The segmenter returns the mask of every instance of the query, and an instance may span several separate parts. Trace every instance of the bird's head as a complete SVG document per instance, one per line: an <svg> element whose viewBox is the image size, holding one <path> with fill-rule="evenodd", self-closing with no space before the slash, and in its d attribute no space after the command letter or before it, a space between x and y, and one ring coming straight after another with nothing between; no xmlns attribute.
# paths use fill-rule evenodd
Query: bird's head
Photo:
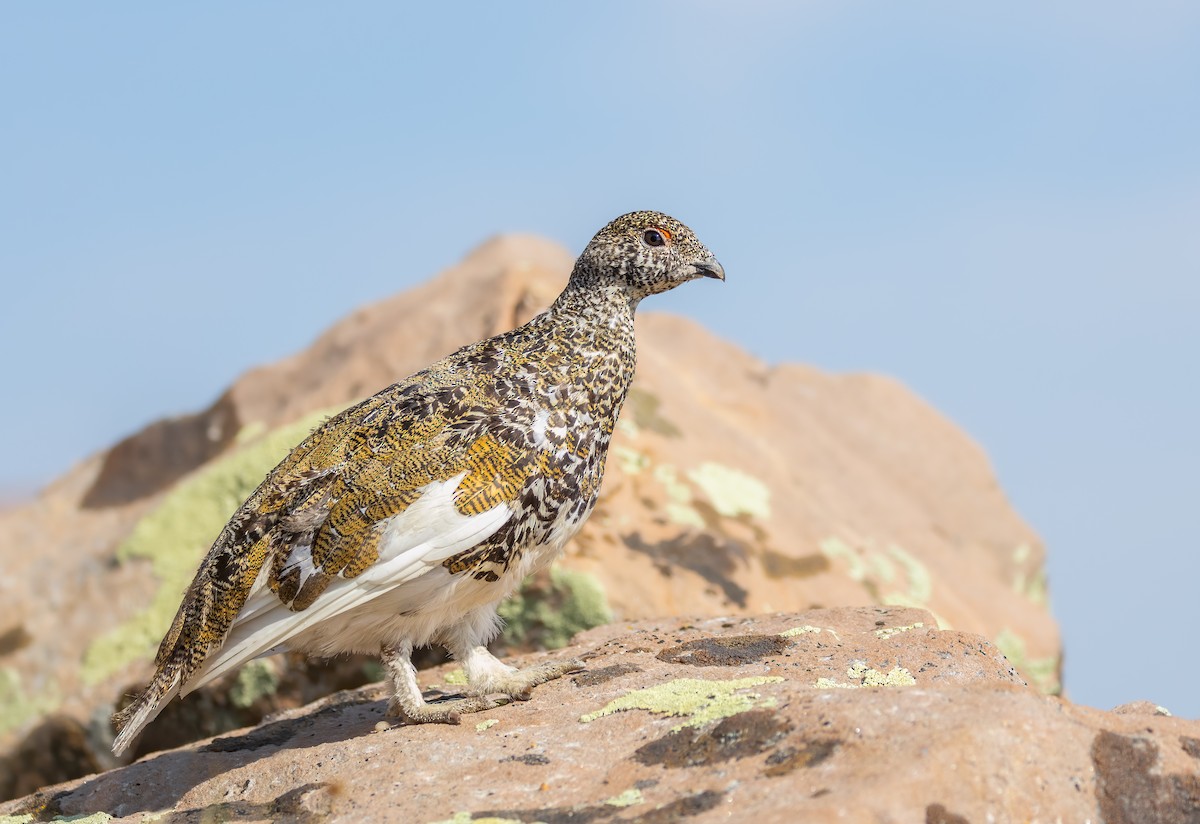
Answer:
<svg viewBox="0 0 1200 824"><path fill-rule="evenodd" d="M666 291L682 283L701 277L709 277L724 280L724 270L712 254L686 225L665 214L653 211L637 211L620 216L599 231L589 243L577 261L573 277L615 284L623 288L635 301L649 295Z"/></svg>

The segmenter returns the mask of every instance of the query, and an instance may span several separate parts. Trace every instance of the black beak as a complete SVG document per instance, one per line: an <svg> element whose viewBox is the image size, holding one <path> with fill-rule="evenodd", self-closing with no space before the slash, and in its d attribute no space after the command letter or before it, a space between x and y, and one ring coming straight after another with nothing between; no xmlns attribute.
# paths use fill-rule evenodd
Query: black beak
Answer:
<svg viewBox="0 0 1200 824"><path fill-rule="evenodd" d="M707 277L718 279L724 282L725 278L725 273L723 267L715 258L711 256L693 264L698 274Z"/></svg>

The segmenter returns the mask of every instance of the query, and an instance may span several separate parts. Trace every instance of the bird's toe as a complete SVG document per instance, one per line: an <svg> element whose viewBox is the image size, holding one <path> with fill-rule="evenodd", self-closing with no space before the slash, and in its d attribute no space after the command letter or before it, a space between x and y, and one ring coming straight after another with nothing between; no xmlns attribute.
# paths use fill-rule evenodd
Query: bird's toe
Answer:
<svg viewBox="0 0 1200 824"><path fill-rule="evenodd" d="M389 717L395 717L405 724L414 724L437 723L455 725L461 724L461 715L484 711L500 706L499 702L485 697L473 696L430 704L424 702L418 705L408 706L396 701L389 703L386 713Z"/></svg>

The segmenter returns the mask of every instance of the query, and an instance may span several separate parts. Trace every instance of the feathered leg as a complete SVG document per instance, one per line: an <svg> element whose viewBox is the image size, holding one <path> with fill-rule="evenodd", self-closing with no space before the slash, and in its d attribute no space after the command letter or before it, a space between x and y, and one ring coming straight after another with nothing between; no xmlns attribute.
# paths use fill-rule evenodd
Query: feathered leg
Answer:
<svg viewBox="0 0 1200 824"><path fill-rule="evenodd" d="M498 704L484 697L475 696L431 705L425 702L416 678L416 671L411 661L413 646L409 641L383 646L381 650L381 660L391 680L393 693L387 708L387 715L400 718L406 723L436 723L459 724L461 714L477 712L493 708Z"/></svg>
<svg viewBox="0 0 1200 824"><path fill-rule="evenodd" d="M476 696L503 695L516 700L528 700L533 687L584 668L583 662L578 660L547 662L520 670L499 660L486 649L486 642L495 635L497 624L494 605L478 610L466 620L462 621L447 637L447 645L454 658L462 662L469 686L468 694Z"/></svg>
<svg viewBox="0 0 1200 824"><path fill-rule="evenodd" d="M486 647L481 645L470 648L462 659L468 680L470 695L483 696L500 694L516 700L530 700L532 687L557 679L566 674L584 669L584 663L577 659L547 662L523 669L519 669L503 663L489 652Z"/></svg>

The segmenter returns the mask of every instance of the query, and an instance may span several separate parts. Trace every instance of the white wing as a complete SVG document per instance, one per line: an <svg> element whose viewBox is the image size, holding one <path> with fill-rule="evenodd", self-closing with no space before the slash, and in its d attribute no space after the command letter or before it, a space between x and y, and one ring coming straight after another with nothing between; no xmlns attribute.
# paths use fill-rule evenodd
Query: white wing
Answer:
<svg viewBox="0 0 1200 824"><path fill-rule="evenodd" d="M325 621L357 608L438 567L445 559L469 549L492 536L513 514L504 503L478 515L462 515L454 506L453 494L466 472L448 480L427 485L420 498L390 520L381 539L379 560L355 579L336 577L306 610L292 612L265 584L269 570L264 566L245 605L235 619L223 646L213 653L183 691L184 695L247 661L285 647L288 640Z"/></svg>

